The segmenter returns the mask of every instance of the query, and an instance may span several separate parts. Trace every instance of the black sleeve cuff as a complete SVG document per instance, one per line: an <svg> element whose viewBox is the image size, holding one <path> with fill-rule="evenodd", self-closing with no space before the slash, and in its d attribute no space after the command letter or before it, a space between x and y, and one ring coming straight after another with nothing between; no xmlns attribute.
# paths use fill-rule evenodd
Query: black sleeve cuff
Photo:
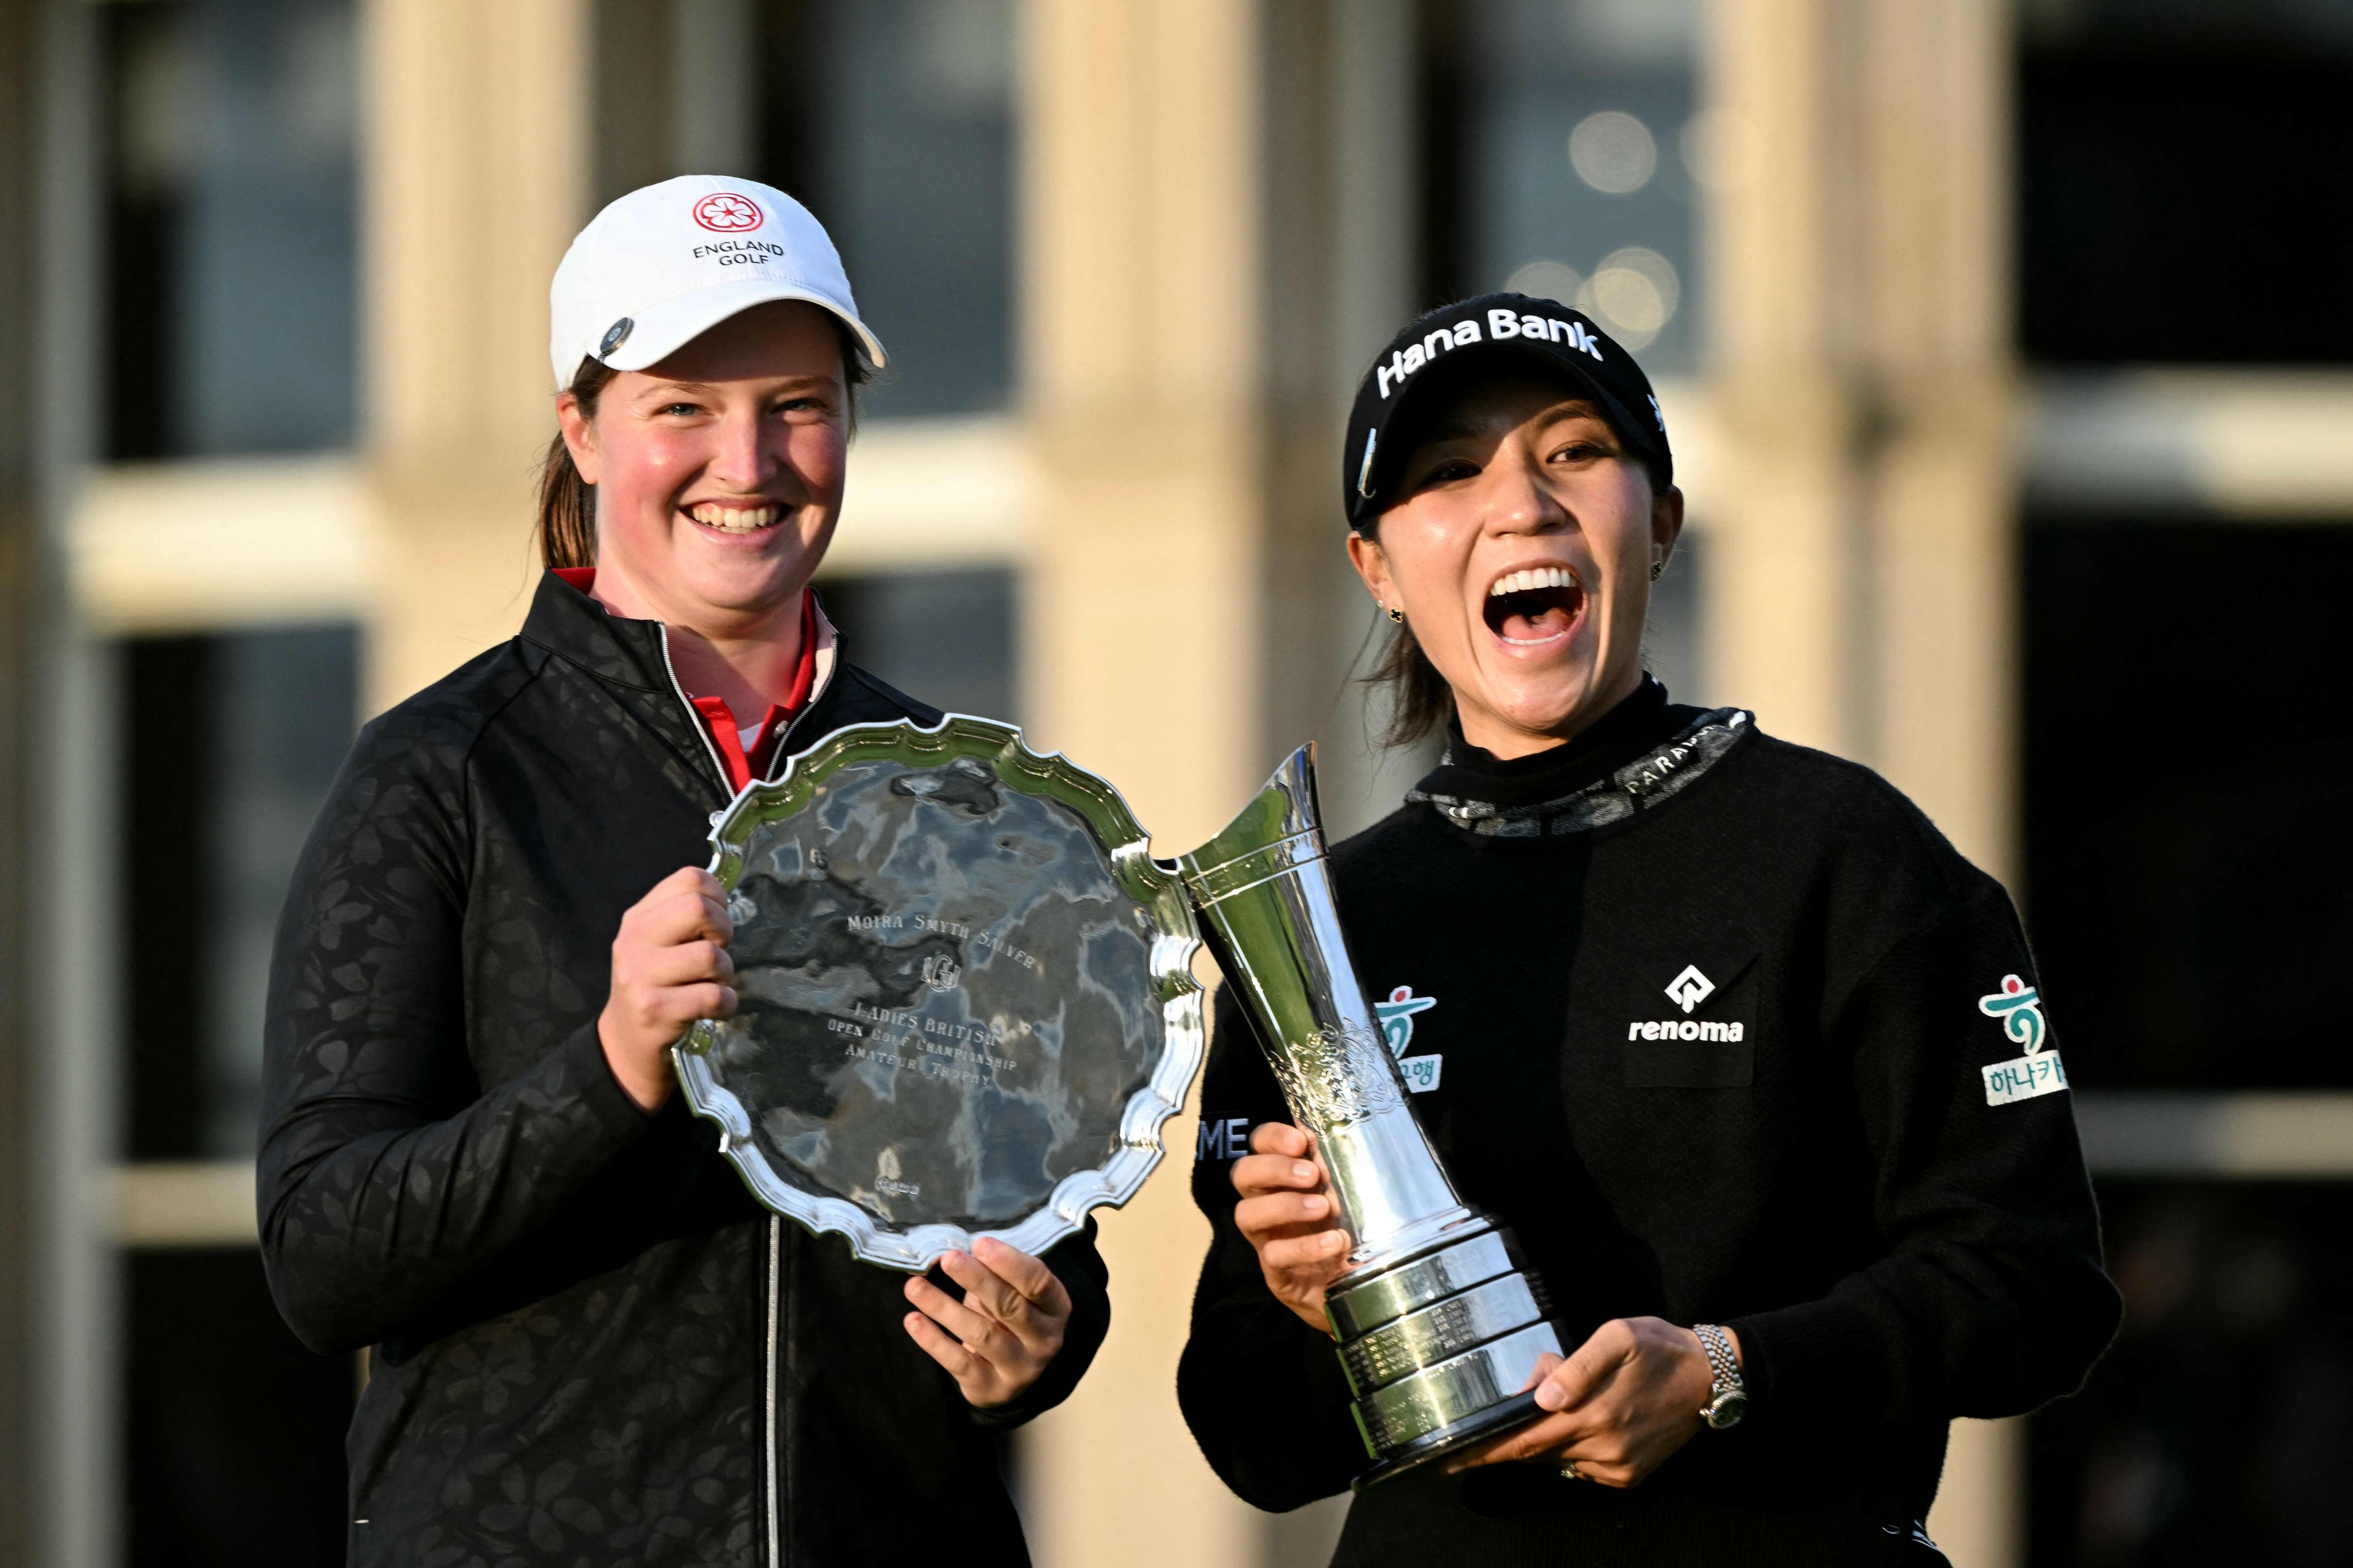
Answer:
<svg viewBox="0 0 2353 1568"><path fill-rule="evenodd" d="M1754 1410L1800 1422L1829 1418L1841 1410L1855 1415L1875 1410L1884 1404L1880 1348L1866 1319L1837 1299L1825 1299L1735 1320L1725 1325L1737 1336L1742 1351L1742 1378Z"/></svg>
<svg viewBox="0 0 2353 1568"><path fill-rule="evenodd" d="M1036 1382L1014 1399L998 1405L968 1408L973 1424L990 1430L1010 1430L1055 1407L1069 1397L1087 1370L1108 1332L1110 1315L1106 1267L1095 1247L1096 1225L1090 1217L1082 1233L1050 1247L1041 1258L1062 1282L1071 1300L1072 1311L1061 1348Z"/></svg>
<svg viewBox="0 0 2353 1568"><path fill-rule="evenodd" d="M603 1130L630 1142L642 1133L659 1112L644 1110L619 1083L604 1051L596 1023L593 1020L572 1032L557 1053L556 1064L564 1084L575 1091Z"/></svg>
<svg viewBox="0 0 2353 1568"><path fill-rule="evenodd" d="M1236 1494L1261 1510L1282 1512L1343 1490L1372 1463L1351 1414L1351 1395L1334 1340L1310 1327L1271 1298L1250 1307L1219 1311L1207 1324L1198 1319L1178 1367L1179 1405L1206 1459Z"/></svg>

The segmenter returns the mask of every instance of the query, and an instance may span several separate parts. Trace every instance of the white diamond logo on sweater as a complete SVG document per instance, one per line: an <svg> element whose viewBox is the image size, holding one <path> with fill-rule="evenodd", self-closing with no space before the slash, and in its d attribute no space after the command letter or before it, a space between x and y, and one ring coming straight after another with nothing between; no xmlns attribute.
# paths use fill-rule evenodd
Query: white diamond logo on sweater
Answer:
<svg viewBox="0 0 2353 1568"><path fill-rule="evenodd" d="M1665 994L1688 1015L1717 988L1713 982L1694 965L1687 964L1665 988Z"/></svg>

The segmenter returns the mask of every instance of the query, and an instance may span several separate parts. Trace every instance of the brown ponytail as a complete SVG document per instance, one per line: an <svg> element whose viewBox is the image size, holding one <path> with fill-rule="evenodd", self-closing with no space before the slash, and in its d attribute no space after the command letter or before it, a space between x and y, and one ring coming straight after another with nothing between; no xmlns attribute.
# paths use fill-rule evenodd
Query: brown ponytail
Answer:
<svg viewBox="0 0 2353 1568"><path fill-rule="evenodd" d="M551 441L543 457L537 492L536 538L544 569L595 567L597 558L595 489L581 478L560 432ZM846 423L853 434L856 428L860 389L873 376L860 342L844 322L828 315L839 341L849 402ZM617 373L592 356L583 359L568 388L585 418L595 419L599 395Z"/></svg>
<svg viewBox="0 0 2353 1568"><path fill-rule="evenodd" d="M560 431L551 441L543 456L538 486L536 537L543 567L550 569L595 566L597 558L595 491L579 474ZM584 357L568 388L584 416L593 420L601 391L618 374L597 359Z"/></svg>

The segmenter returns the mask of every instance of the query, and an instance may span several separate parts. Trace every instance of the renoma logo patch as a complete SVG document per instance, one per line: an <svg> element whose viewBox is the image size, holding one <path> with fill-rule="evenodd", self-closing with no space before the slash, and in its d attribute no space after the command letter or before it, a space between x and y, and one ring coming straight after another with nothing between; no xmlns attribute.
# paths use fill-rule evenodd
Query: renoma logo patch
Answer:
<svg viewBox="0 0 2353 1568"><path fill-rule="evenodd" d="M1687 964L1665 988L1665 994L1687 1015L1716 990L1714 983L1694 964Z"/></svg>
<svg viewBox="0 0 2353 1568"><path fill-rule="evenodd" d="M1630 1041L1705 1041L1737 1044L1746 1040L1746 1019L1726 1016L1696 1020L1690 1016L1720 990L1715 981L1694 963L1685 963L1662 991L1685 1016L1681 1019L1630 1020L1626 1038Z"/></svg>
<svg viewBox="0 0 2353 1568"><path fill-rule="evenodd" d="M717 233L741 233L758 228L764 221L761 208L749 198L731 192L718 192L705 196L694 205L692 216L697 224L707 230Z"/></svg>
<svg viewBox="0 0 2353 1568"><path fill-rule="evenodd" d="M1746 984L1756 957L1719 940L1705 949L1706 970L1683 953L1664 952L1630 967L1626 976L1632 991L1623 1058L1625 1084L1640 1089L1725 1089L1753 1084L1757 1054L1757 986ZM1667 1016L1655 1016L1662 995L1673 1005Z"/></svg>
<svg viewBox="0 0 2353 1568"><path fill-rule="evenodd" d="M2004 1105L2064 1090L2068 1085L2058 1051L2044 1049L2048 1026L2040 1007L2039 991L2015 974L2007 974L1995 992L1978 999L1978 1011L2001 1022L2006 1037L2024 1047L2024 1056L1980 1068L1989 1106Z"/></svg>

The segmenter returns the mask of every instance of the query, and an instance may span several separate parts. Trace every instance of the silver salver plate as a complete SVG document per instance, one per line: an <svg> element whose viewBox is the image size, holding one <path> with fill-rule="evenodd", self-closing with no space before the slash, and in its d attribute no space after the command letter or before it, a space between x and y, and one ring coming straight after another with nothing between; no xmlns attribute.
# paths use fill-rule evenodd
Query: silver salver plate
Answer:
<svg viewBox="0 0 2353 1568"><path fill-rule="evenodd" d="M1201 994L1190 968L1199 932L1176 875L1149 857L1147 837L1112 785L1060 758L1030 752L1017 728L954 715L932 729L907 722L846 727L799 756L781 780L753 784L714 821L712 871L730 891L739 1011L731 1020L701 1022L673 1050L687 1103L720 1126L723 1148L760 1202L815 1231L842 1233L861 1259L913 1272L987 1235L1034 1254L1080 1229L1092 1208L1124 1204L1162 1159L1162 1123L1179 1108L1204 1054Z"/></svg>

